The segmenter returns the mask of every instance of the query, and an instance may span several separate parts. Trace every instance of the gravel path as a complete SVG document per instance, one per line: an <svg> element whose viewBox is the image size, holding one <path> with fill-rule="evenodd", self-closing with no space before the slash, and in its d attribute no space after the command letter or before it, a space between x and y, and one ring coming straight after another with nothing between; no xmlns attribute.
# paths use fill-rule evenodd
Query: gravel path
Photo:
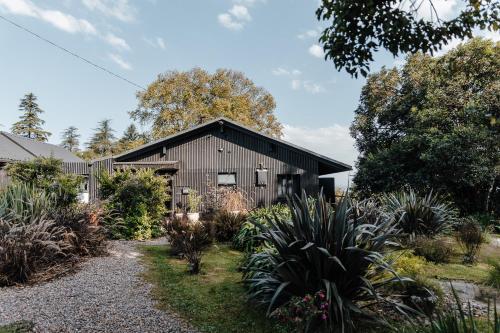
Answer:
<svg viewBox="0 0 500 333"><path fill-rule="evenodd" d="M139 277L144 268L140 262L140 254L135 248L136 242L115 241L110 243L110 256L104 257L92 258L82 264L78 272L50 282L28 287L16 287L0 288L0 326L16 321L25 320L35 322L35 332L111 332L115 333L130 332L195 332L174 314L158 310L149 295L151 287Z"/></svg>

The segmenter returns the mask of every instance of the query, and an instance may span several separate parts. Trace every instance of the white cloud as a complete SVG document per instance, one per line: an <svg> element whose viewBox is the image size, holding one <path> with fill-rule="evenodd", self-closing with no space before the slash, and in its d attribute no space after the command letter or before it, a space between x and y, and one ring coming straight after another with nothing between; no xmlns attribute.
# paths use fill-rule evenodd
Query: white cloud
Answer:
<svg viewBox="0 0 500 333"><path fill-rule="evenodd" d="M324 57L324 53L323 49L320 45L316 44L312 44L314 45L310 46L308 50L310 54L314 56L315 57L320 58Z"/></svg>
<svg viewBox="0 0 500 333"><path fill-rule="evenodd" d="M310 80L304 80L294 79L290 82L292 90L302 90L302 89L309 93L314 94L316 94L326 92L326 90L323 85L317 83Z"/></svg>
<svg viewBox="0 0 500 333"><path fill-rule="evenodd" d="M218 20L221 25L228 29L233 30L241 30L245 25L247 23L252 20L252 18L248 10L248 8L242 5L236 4L230 9L226 13L222 13L218 15Z"/></svg>
<svg viewBox="0 0 500 333"><path fill-rule="evenodd" d="M123 39L111 33L108 33L107 35L102 38L109 44L114 47L118 49L125 50L130 50L130 47L127 42Z"/></svg>
<svg viewBox="0 0 500 333"><path fill-rule="evenodd" d="M42 9L29 0L0 0L0 7L13 14L34 17L46 22L61 30L70 33L80 33L92 35L97 35L97 30L91 23L86 20L76 18L69 14L56 10Z"/></svg>
<svg viewBox="0 0 500 333"><path fill-rule="evenodd" d="M315 128L298 127L284 124L284 140L342 162L354 166L358 153L354 145L354 139L350 136L348 126L344 126L337 124L327 127ZM345 188L347 187L348 179L348 172L334 174L336 181L336 185Z"/></svg>
<svg viewBox="0 0 500 333"><path fill-rule="evenodd" d="M304 40L305 39L314 38L318 38L322 30L322 29L318 27L319 28L308 30L306 31L297 35L297 38Z"/></svg>
<svg viewBox="0 0 500 333"><path fill-rule="evenodd" d="M228 12L234 16L237 20L244 21L251 21L252 18L251 17L248 10L245 6L239 5L234 5Z"/></svg>
<svg viewBox="0 0 500 333"><path fill-rule="evenodd" d="M297 79L293 79L291 82L291 86L293 90L299 90L301 88L302 84L301 80Z"/></svg>
<svg viewBox="0 0 500 333"><path fill-rule="evenodd" d="M272 74L276 76L297 76L301 74L301 71L297 69L288 70L284 68L280 67L277 68L272 70Z"/></svg>
<svg viewBox="0 0 500 333"><path fill-rule="evenodd" d="M304 89L308 92L315 94L321 93L326 91L326 89L320 84L309 81L304 81L303 84Z"/></svg>
<svg viewBox="0 0 500 333"><path fill-rule="evenodd" d="M109 53L108 56L110 59L123 69L128 70L132 70L132 68L131 64L127 62L120 56L116 54Z"/></svg>
<svg viewBox="0 0 500 333"><path fill-rule="evenodd" d="M163 39L164 38L158 37L157 36L156 41L157 45L162 49L164 49L162 50L166 49L166 45Z"/></svg>
<svg viewBox="0 0 500 333"><path fill-rule="evenodd" d="M493 40L495 42L496 42L500 41L500 31L477 30L473 33L474 38L475 37L481 37ZM446 45L440 50L434 53L434 56L441 56L448 52L459 45L469 40L469 38L465 38L464 40L456 39L457 38L453 39Z"/></svg>
<svg viewBox="0 0 500 333"><path fill-rule="evenodd" d="M129 4L128 0L82 0L83 4L89 9L94 11L98 11L109 17L113 17L121 21L126 22L130 22L135 20L136 10L134 7Z"/></svg>

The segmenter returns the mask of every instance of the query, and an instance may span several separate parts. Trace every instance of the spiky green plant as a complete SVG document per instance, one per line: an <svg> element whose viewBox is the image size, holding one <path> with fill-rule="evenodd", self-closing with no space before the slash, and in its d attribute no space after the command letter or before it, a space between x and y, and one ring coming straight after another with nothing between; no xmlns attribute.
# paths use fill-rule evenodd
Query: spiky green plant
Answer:
<svg viewBox="0 0 500 333"><path fill-rule="evenodd" d="M442 200L435 194L431 191L426 196L420 196L412 188L384 195L380 199L384 209L400 227L405 235L414 236L421 235L432 236L446 231L456 222L457 216L457 211L448 203Z"/></svg>
<svg viewBox="0 0 500 333"><path fill-rule="evenodd" d="M54 197L45 191L24 183L14 182L1 191L0 192L0 218L7 218L20 223L27 223L31 220L46 216L54 208L55 202Z"/></svg>
<svg viewBox="0 0 500 333"><path fill-rule="evenodd" d="M262 232L259 238L271 247L259 253L252 254L244 270L244 280L250 299L266 307L269 315L281 306L285 305L294 297L303 297L324 290L329 304L327 320L316 318L307 323L306 332L315 332L323 329L332 332L354 332L360 322L382 322L381 318L367 309L379 302L399 306L383 296L382 287L401 280L392 269L390 263L384 261L384 253L389 245L396 245L390 241L397 232L391 221L382 216L374 217L356 208L348 198L343 198L334 210L321 195L312 208L308 208L307 197L304 192L301 198L294 198L289 204L291 215L291 222L278 219L269 219L267 225L261 225Z"/></svg>

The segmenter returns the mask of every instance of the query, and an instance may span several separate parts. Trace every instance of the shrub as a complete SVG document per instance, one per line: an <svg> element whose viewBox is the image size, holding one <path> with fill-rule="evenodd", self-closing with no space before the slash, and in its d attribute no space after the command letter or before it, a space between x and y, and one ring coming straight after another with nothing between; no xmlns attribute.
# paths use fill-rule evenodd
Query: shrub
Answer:
<svg viewBox="0 0 500 333"><path fill-rule="evenodd" d="M488 273L488 278L487 276L486 284L487 284L495 288L500 289L500 260L493 260L493 259L489 261L490 266L492 266Z"/></svg>
<svg viewBox="0 0 500 333"><path fill-rule="evenodd" d="M452 285L452 290L455 306L450 306L434 315L434 316L429 315L426 322L419 324L414 324L409 327L399 328L396 332L405 333L500 333L500 317L498 316L496 302L493 301L492 307L488 306L488 312L486 318L479 319L474 316L470 302L467 303L465 312L462 307L462 303ZM490 313L493 308L493 314Z"/></svg>
<svg viewBox="0 0 500 333"><path fill-rule="evenodd" d="M170 220L166 220L165 225L165 233L168 241L170 245L170 254L175 255L184 256L184 248L185 234L189 232L192 224L195 224L189 221L186 217L181 218L175 218ZM202 222L195 222L198 223L202 223L206 234L206 237L202 239L204 242L196 245L203 250L209 247L212 243L212 239L209 230L208 223Z"/></svg>
<svg viewBox="0 0 500 333"><path fill-rule="evenodd" d="M215 215L213 223L214 223L215 235L216 240L220 242L225 242L232 241L235 236L238 232L246 219L246 214L240 212L236 213L224 210L220 210Z"/></svg>
<svg viewBox="0 0 500 333"><path fill-rule="evenodd" d="M58 263L61 259L65 257L71 246L66 240L74 236L62 227L56 225L53 221L43 217L33 217L29 223L20 222L13 219L5 218L0 218L0 285L10 285L10 284L27 282L32 275Z"/></svg>
<svg viewBox="0 0 500 333"><path fill-rule="evenodd" d="M103 226L105 217L103 210L96 206L92 205L79 205L71 208L67 208L56 211L53 215L54 220L57 225L71 231L74 237L68 239L71 245L72 253L81 256L97 256L106 253L106 232Z"/></svg>
<svg viewBox="0 0 500 333"><path fill-rule="evenodd" d="M434 239L423 236L416 238L414 244L414 252L416 255L424 257L427 260L436 263L449 263L450 258L453 254L453 248L449 243L442 239Z"/></svg>
<svg viewBox="0 0 500 333"><path fill-rule="evenodd" d="M194 212L199 212L202 199L202 196L198 195L198 193L196 190L190 189L188 194L187 201L187 211Z"/></svg>
<svg viewBox="0 0 500 333"><path fill-rule="evenodd" d="M458 242L462 248L464 252L464 256L463 261L469 264L474 263L483 243L485 240L483 232L481 226L475 221L466 217L458 226L456 234L456 238Z"/></svg>
<svg viewBox="0 0 500 333"><path fill-rule="evenodd" d="M37 188L32 185L24 183L12 183L1 191L0 192L0 218L5 218L10 217L15 221L29 223L29 221L46 215L55 208L55 200L53 195L47 193L45 190Z"/></svg>
<svg viewBox="0 0 500 333"><path fill-rule="evenodd" d="M381 199L382 207L386 212L402 230L405 235L414 237L420 235L433 236L448 230L450 226L454 224L457 216L457 212L450 204L443 201L436 195L432 191L423 197L419 196L411 187L408 191L403 191L382 195Z"/></svg>
<svg viewBox="0 0 500 333"><path fill-rule="evenodd" d="M388 305L398 306L382 294L382 287L399 280L383 256L384 250L391 244L390 240L397 232L387 219L378 218L374 224L367 223L363 216L354 215L352 202L346 198L341 199L334 211L322 195L316 202L313 209L309 209L306 196L304 192L301 199L295 198L289 205L291 212L291 223L275 219L268 221L268 226L262 225L262 233L259 237L273 249L252 255L244 271L244 280L250 299L268 308L268 314L287 304L295 297L301 298L325 290L328 307L328 317L326 321L312 320L305 325L309 333L321 330L353 332L359 323L367 321L381 320L376 313L369 311L369 307L381 301Z"/></svg>
<svg viewBox="0 0 500 333"><path fill-rule="evenodd" d="M262 245L262 240L257 237L260 233L259 225L263 224L267 225L267 220L275 218L283 221L290 220L290 211L286 205L280 203L268 207L258 208L250 211L245 222L243 224L233 239L233 247L239 250L247 252L253 252L258 247Z"/></svg>
<svg viewBox="0 0 500 333"><path fill-rule="evenodd" d="M196 222L190 224L186 232L182 233L182 246L184 255L188 262L188 269L189 273L193 274L197 274L200 272L201 262L203 251L209 243L209 236L207 231L205 227L202 223Z"/></svg>
<svg viewBox="0 0 500 333"><path fill-rule="evenodd" d="M146 239L158 236L162 234L161 225L163 219L167 212L166 203L169 199L169 190L166 178L155 175L153 170L145 169L141 169L134 172L128 170L116 172L112 175L106 172L101 173L98 177L100 185L99 197L105 201L105 205L108 211L118 214L123 220L123 227L115 228L114 238L141 239Z"/></svg>
<svg viewBox="0 0 500 333"><path fill-rule="evenodd" d="M405 251L398 253L393 253L387 257L388 261L393 261L392 267L399 275L408 277L415 278L423 273L423 270L426 263L425 259L419 256L413 254L407 251Z"/></svg>
<svg viewBox="0 0 500 333"><path fill-rule="evenodd" d="M51 194L54 198L57 207L64 207L76 203L80 187L83 181L83 177L77 175L64 173L62 167L62 161L52 157L38 157L33 160L11 163L7 167L7 174L16 182L25 183L29 185L43 190Z"/></svg>

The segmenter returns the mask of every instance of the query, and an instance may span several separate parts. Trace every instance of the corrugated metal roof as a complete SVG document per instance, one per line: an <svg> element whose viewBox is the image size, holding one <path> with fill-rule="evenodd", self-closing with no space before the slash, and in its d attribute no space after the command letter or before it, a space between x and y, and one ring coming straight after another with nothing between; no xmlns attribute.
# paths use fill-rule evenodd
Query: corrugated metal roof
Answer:
<svg viewBox="0 0 500 333"><path fill-rule="evenodd" d="M351 166L331 158L285 141L268 135L242 125L236 122L223 117L220 117L213 120L166 137L114 156L114 158L119 159L131 156L141 151L148 150L163 144L165 144L170 141L201 130L209 126L212 126L216 124L227 125L244 132L262 137L270 141L287 147L294 150L304 153L317 160L326 167L324 173L332 173L352 170Z"/></svg>
<svg viewBox="0 0 500 333"><path fill-rule="evenodd" d="M5 132L0 132L0 159L5 160L10 160L14 161L19 160L29 160L35 157L53 157L61 160L64 162L84 162L84 161L67 150L59 146L54 145L37 141L9 133Z"/></svg>

